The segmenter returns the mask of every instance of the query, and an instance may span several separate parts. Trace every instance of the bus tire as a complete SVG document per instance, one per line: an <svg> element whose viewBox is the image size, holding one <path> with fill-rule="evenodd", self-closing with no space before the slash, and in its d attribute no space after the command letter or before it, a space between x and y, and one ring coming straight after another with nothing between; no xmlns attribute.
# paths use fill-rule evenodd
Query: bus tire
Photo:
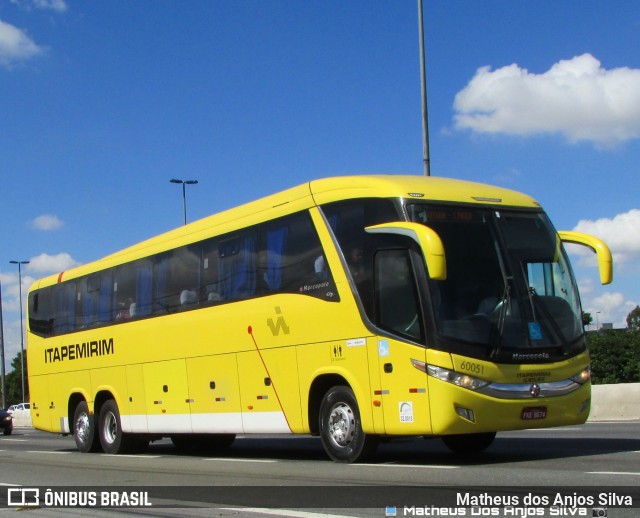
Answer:
<svg viewBox="0 0 640 518"><path fill-rule="evenodd" d="M464 434L443 436L442 439L445 445L453 452L459 454L474 454L482 452L492 444L496 436L496 432L486 432L488 433Z"/></svg>
<svg viewBox="0 0 640 518"><path fill-rule="evenodd" d="M130 450L133 445L133 436L123 433L121 426L121 421L119 411L116 402L110 398L101 406L98 426L99 436L103 451L108 454L115 454L124 453Z"/></svg>
<svg viewBox="0 0 640 518"><path fill-rule="evenodd" d="M358 405L352 389L346 386L333 386L325 395L320 406L319 415L319 430L323 446L326 452L333 461L349 463L356 462L365 458L374 451L377 444L377 437L365 435L362 429Z"/></svg>
<svg viewBox="0 0 640 518"><path fill-rule="evenodd" d="M73 436L78 450L83 453L94 452L98 450L100 444L96 433L94 415L90 413L86 401L81 401L76 407L73 416Z"/></svg>

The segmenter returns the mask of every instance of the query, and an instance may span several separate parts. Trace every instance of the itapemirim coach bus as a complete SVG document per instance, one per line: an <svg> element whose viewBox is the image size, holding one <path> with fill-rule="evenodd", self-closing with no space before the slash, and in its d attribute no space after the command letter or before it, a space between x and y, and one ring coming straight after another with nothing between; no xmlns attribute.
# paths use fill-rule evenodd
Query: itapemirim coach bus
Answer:
<svg viewBox="0 0 640 518"><path fill-rule="evenodd" d="M317 180L186 225L96 261L35 282L28 293L28 368L33 424L38 429L73 436L79 451L126 452L167 436L178 446L225 447L239 434L318 434L327 453L334 461L355 462L372 452L379 440L407 436L440 437L453 452L477 452L489 447L498 431L580 424L586 421L590 407L590 358L586 349L578 291L562 242L581 244L596 251L601 283L612 282L611 252L600 239L576 232L557 232L538 203L529 196L501 188L450 179L414 176L360 176Z"/></svg>

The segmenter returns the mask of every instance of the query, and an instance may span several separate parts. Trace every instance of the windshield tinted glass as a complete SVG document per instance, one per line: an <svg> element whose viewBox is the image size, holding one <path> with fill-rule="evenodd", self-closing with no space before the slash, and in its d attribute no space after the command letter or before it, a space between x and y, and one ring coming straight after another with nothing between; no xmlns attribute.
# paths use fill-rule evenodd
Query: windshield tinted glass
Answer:
<svg viewBox="0 0 640 518"><path fill-rule="evenodd" d="M503 348L548 348L568 345L582 336L581 312L575 283L564 253L557 239L555 231L543 212L522 212L420 204L407 204L408 219L427 225L438 233L444 243L447 263L447 279L443 281L430 281L430 293L438 336L445 341L449 340L481 346L494 353Z"/></svg>

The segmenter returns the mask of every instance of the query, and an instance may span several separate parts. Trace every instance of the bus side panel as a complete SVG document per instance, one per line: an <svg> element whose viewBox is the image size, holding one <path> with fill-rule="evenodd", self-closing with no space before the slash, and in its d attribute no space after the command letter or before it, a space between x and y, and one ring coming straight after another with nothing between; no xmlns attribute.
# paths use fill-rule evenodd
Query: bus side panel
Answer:
<svg viewBox="0 0 640 518"><path fill-rule="evenodd" d="M51 374L49 378L49 391L51 406L51 423L52 431L62 433L70 433L69 421L73 419L73 415L68 415L68 406L69 400L72 394L81 394L87 402L90 411L93 412L93 395L88 392L91 385L91 378L89 370L79 370L70 375L66 372L61 373Z"/></svg>
<svg viewBox="0 0 640 518"><path fill-rule="evenodd" d="M45 431L54 431L52 427L49 392L49 377L46 375L29 376L29 388L31 404L31 410L32 424L34 428Z"/></svg>
<svg viewBox="0 0 640 518"><path fill-rule="evenodd" d="M287 433L291 432L284 413L278 401L271 378L258 351L238 352L238 372L240 384L240 394L242 409L242 417L244 433Z"/></svg>
<svg viewBox="0 0 640 518"><path fill-rule="evenodd" d="M367 340L367 352L369 368L369 378L371 390L372 402L371 408L373 420L373 433L381 435L385 433L385 425L381 394L375 392L381 389L381 375L382 371L376 366L379 362L378 337L370 337L365 340Z"/></svg>
<svg viewBox="0 0 640 518"><path fill-rule="evenodd" d="M148 414L148 427L150 433L188 433L192 432L190 410L190 400L185 359L174 360L143 364L143 369L145 384L145 395Z"/></svg>
<svg viewBox="0 0 640 518"><path fill-rule="evenodd" d="M100 392L109 392L113 397L117 403L120 415L127 411L126 397L127 391L126 369L122 366L120 367L114 367L93 369L90 371L91 379L91 389L90 393L94 398Z"/></svg>
<svg viewBox="0 0 640 518"><path fill-rule="evenodd" d="M354 339L340 339L328 342L304 345L298 348L298 362L300 390L302 394L301 400L303 408L308 409L313 402L309 402L309 394L313 381L323 376L332 376L336 375L342 377L354 392L359 408L363 428L366 433L376 433L373 421L371 387L369 383L369 365L367 355L366 338L356 338ZM307 412L305 409L304 418L304 429L307 433L310 427L307 417Z"/></svg>
<svg viewBox="0 0 640 518"><path fill-rule="evenodd" d="M124 432L135 433L148 433L147 412L147 408L145 394L145 385L144 380L143 365L140 364L126 365L127 390L126 399L121 410L121 422Z"/></svg>
<svg viewBox="0 0 640 518"><path fill-rule="evenodd" d="M419 435L431 433L431 421L429 403L429 394L427 390L427 375L422 371L413 366L412 360L425 363L425 348L413 345L388 338L379 338L377 342L378 356L378 365L380 373L385 433L391 435Z"/></svg>
<svg viewBox="0 0 640 518"><path fill-rule="evenodd" d="M286 348L264 350L261 353L264 361L269 372L272 384L275 394L278 398L291 431L295 433L304 433L302 421L302 412L300 400L300 389L298 381L297 354L295 346Z"/></svg>
<svg viewBox="0 0 640 518"><path fill-rule="evenodd" d="M193 358L186 359L186 364L190 390L191 405L190 403L192 428L194 433L242 433L242 423L236 354L223 354L219 355Z"/></svg>

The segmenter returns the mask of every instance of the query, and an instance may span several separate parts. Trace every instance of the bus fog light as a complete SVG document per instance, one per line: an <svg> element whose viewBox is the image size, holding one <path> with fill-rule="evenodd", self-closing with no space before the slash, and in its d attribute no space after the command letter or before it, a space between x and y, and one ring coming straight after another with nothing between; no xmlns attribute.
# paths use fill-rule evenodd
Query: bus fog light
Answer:
<svg viewBox="0 0 640 518"><path fill-rule="evenodd" d="M459 406L455 406L456 413L462 418L468 421L475 423L475 418L473 410L465 408Z"/></svg>

